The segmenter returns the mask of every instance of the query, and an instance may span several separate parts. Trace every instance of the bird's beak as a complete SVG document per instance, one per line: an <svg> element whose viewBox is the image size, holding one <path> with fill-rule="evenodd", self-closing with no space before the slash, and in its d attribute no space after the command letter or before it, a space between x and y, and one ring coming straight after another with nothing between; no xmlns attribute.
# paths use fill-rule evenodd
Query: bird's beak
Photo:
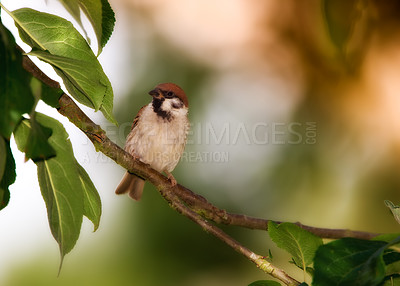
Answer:
<svg viewBox="0 0 400 286"><path fill-rule="evenodd" d="M159 98L163 95L162 94L160 90L156 88L156 89L151 90L149 93L149 95L150 95L154 98Z"/></svg>

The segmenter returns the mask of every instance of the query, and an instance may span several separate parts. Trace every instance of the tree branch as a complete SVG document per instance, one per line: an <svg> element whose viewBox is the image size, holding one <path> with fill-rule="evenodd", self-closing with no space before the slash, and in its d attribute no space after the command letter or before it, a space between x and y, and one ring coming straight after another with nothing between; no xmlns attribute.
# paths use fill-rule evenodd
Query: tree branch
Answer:
<svg viewBox="0 0 400 286"><path fill-rule="evenodd" d="M58 111L69 119L73 123L85 133L95 146L96 150L101 152L112 159L130 172L134 173L144 178L154 185L170 205L173 208L183 215L197 223L206 231L212 234L246 257L264 271L288 285L299 285L300 283L286 274L283 270L275 267L261 256L254 253L215 226L211 224L197 213L190 209L187 205L183 204L181 199L176 195L182 192L176 192L177 189L184 188L180 185L172 187L168 179L164 176L153 169L148 165L134 159L134 157L122 149L110 140L102 129L88 118L69 96L64 94L59 98L60 107Z"/></svg>
<svg viewBox="0 0 400 286"><path fill-rule="evenodd" d="M179 186L177 195L192 209L207 219L222 224L244 227L245 228L260 230L268 230L268 223L271 221L280 224L284 222L251 217L246 215L229 213L226 210L220 209L209 202L203 197L180 185ZM321 228L305 225L299 222L294 223L304 229L322 238L337 239L345 237L349 237L361 239L370 239L379 235L379 233L375 233L345 229L337 229Z"/></svg>
<svg viewBox="0 0 400 286"><path fill-rule="evenodd" d="M219 224L234 225L252 229L267 230L269 220L261 219L238 214L232 214L220 209L209 202L203 197L180 185L172 187L167 178L153 169L148 165L136 160L128 153L114 143L107 137L105 132L86 115L68 95L64 94L59 98L59 106L58 111L84 132L94 145L97 151L101 152L130 172L137 174L153 184L173 209L200 225L205 231L210 233L244 256L257 265L260 269L278 279L288 285L299 285L300 283L288 275L282 270L274 266L263 257L256 254L242 245L219 228L209 222L209 220ZM366 239L372 238L378 234L350 230L317 228L296 223L301 227L323 238L331 238L352 237ZM23 61L24 68L44 83L52 87L60 88L59 83L49 78L25 55Z"/></svg>

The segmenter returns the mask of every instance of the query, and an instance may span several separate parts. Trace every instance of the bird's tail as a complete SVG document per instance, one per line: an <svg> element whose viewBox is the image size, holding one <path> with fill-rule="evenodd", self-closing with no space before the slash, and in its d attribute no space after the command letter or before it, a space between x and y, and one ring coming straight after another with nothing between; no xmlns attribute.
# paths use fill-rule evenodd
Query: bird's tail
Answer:
<svg viewBox="0 0 400 286"><path fill-rule="evenodd" d="M115 192L117 194L121 194L128 193L131 198L135 200L140 200L140 199L142 195L145 181L137 176L128 172L126 172Z"/></svg>

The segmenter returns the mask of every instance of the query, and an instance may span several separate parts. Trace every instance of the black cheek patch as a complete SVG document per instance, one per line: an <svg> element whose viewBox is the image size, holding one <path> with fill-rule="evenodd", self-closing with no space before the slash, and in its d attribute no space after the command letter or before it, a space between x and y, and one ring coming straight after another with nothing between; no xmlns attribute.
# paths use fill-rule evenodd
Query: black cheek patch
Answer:
<svg viewBox="0 0 400 286"><path fill-rule="evenodd" d="M165 99L164 98L158 99L154 98L152 102L153 109L156 114L160 117L169 121L171 116L171 114L161 109L162 103L163 103Z"/></svg>
<svg viewBox="0 0 400 286"><path fill-rule="evenodd" d="M161 106L165 99L162 97L160 98L153 98L152 104L153 108L154 111L156 112L161 109Z"/></svg>

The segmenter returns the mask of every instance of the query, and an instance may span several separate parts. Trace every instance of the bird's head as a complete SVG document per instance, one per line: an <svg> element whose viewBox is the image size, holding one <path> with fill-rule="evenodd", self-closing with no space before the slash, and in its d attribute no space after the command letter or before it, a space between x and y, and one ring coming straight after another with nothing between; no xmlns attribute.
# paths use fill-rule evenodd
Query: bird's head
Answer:
<svg viewBox="0 0 400 286"><path fill-rule="evenodd" d="M171 83L163 83L158 85L148 93L153 97L152 103L154 111L160 116L164 118L169 119L175 115L181 114L183 110L187 112L188 104L188 100L185 93L182 88L175 84Z"/></svg>

